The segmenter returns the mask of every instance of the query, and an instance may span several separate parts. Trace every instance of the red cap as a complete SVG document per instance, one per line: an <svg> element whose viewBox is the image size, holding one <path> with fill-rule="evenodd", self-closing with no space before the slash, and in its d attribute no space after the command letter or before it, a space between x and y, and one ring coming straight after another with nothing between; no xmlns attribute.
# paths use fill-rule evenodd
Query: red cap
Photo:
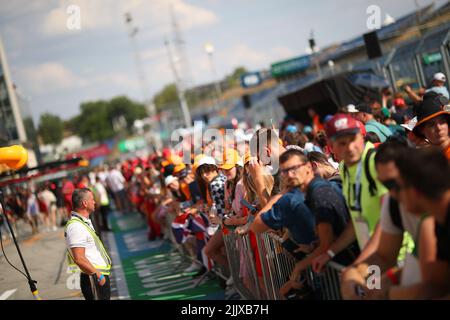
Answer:
<svg viewBox="0 0 450 320"><path fill-rule="evenodd" d="M355 134L361 132L356 120L349 115L340 113L333 116L330 120L326 122L325 126L325 130L327 135L329 139L335 139L340 136L351 134Z"/></svg>
<svg viewBox="0 0 450 320"><path fill-rule="evenodd" d="M171 153L170 149L168 148L164 148L162 152L162 156L166 159L168 159L170 157Z"/></svg>
<svg viewBox="0 0 450 320"><path fill-rule="evenodd" d="M364 136L366 136L367 132L366 133L365 125L360 121L356 120L357 125L360 130L361 134Z"/></svg>
<svg viewBox="0 0 450 320"><path fill-rule="evenodd" d="M405 100L402 98L397 98L393 100L394 107L395 106L402 107L406 106Z"/></svg>

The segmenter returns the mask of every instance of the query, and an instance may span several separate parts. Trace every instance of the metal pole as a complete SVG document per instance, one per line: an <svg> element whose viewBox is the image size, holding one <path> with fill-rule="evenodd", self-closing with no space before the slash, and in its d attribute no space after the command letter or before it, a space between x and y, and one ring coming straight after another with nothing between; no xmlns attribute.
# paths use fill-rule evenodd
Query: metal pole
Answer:
<svg viewBox="0 0 450 320"><path fill-rule="evenodd" d="M212 53L208 53L209 61L211 69L213 76L213 80L215 88L215 90L217 98L217 103L216 108L219 109L220 109L220 104L222 93L222 92L219 79L217 79L217 73L214 64L212 55L214 55Z"/></svg>
<svg viewBox="0 0 450 320"><path fill-rule="evenodd" d="M4 201L3 191L0 187L0 202L2 209L3 216L4 216L11 233L12 237L21 261L24 268L30 289L33 295L36 300L41 300L39 293L36 286L37 281L33 280L31 277L20 249L19 245L15 236L14 231L11 225L8 217L6 213L6 207Z"/></svg>
<svg viewBox="0 0 450 320"><path fill-rule="evenodd" d="M185 91L180 77L176 69L172 54L170 49L170 45L167 39L164 41L166 47L168 55L171 68L175 78L176 85L178 97L179 98L182 111L184 118L186 128L188 128L192 126L192 122L191 117L186 99L185 98Z"/></svg>
<svg viewBox="0 0 450 320"><path fill-rule="evenodd" d="M148 101L147 96L147 91L149 87L147 80L145 76L136 42L134 38L138 30L132 24L132 20L130 12L125 14L126 19L126 23L129 28L129 37L132 48L134 55L136 68L141 89L144 101L144 102L149 110L152 118L156 117L157 112L154 103ZM160 131L161 129L160 120L156 120L156 131L159 133L156 141L159 149L161 146L161 135Z"/></svg>

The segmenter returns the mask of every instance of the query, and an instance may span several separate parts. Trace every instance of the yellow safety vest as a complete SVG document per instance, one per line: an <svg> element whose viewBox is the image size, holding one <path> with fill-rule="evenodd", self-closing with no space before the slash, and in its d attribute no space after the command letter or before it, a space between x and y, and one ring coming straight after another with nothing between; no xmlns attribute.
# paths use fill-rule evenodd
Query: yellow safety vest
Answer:
<svg viewBox="0 0 450 320"><path fill-rule="evenodd" d="M106 266L93 265L101 274L105 275L109 275L110 273L112 262L102 242L95 232L83 221L76 217L72 217L66 224L64 232L66 238L66 232L67 228L70 224L78 222L82 224L88 231L92 236L95 242L96 246L100 253L102 257L107 264ZM69 269L72 273L81 272L81 270L75 262L73 257L69 248L67 248L67 256Z"/></svg>

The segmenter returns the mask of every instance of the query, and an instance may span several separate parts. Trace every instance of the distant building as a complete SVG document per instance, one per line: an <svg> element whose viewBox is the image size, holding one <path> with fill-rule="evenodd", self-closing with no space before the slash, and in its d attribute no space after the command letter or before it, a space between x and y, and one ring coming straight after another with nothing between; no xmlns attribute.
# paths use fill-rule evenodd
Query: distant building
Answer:
<svg viewBox="0 0 450 320"><path fill-rule="evenodd" d="M3 146L25 143L27 141L27 137L18 101L10 74L9 68L6 57L2 41L0 40L0 120L0 145Z"/></svg>
<svg viewBox="0 0 450 320"><path fill-rule="evenodd" d="M28 150L29 156L28 167L36 166L40 156L37 149L36 132L29 107L28 103L29 99L25 98L23 94L18 93L11 77L2 41L0 40L0 147L3 147L17 144L22 145Z"/></svg>

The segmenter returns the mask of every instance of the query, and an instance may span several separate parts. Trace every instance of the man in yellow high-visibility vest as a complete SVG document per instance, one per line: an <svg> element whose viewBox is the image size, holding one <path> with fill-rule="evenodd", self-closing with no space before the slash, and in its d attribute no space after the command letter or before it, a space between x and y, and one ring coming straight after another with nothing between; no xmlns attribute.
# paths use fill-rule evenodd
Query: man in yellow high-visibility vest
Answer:
<svg viewBox="0 0 450 320"><path fill-rule="evenodd" d="M91 190L87 188L81 188L74 191L72 195L73 210L70 219L67 223L65 229L65 236L68 255L68 260L69 266L74 272L81 271L80 280L80 284L83 295L87 301L96 299L103 300L110 300L110 281L109 277L111 268L111 260L102 242L96 233L91 221L88 216L95 211L95 203L94 196Z"/></svg>

